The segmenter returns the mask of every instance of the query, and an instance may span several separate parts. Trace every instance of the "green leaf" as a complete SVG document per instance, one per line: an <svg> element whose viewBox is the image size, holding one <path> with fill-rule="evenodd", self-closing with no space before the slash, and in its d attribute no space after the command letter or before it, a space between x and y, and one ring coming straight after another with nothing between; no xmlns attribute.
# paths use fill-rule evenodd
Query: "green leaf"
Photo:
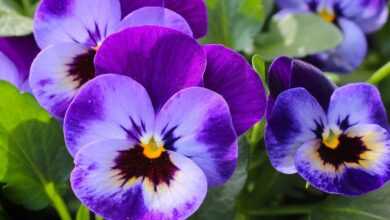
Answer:
<svg viewBox="0 0 390 220"><path fill-rule="evenodd" d="M31 95L27 94L21 94L16 88L5 82L0 82L0 119L0 159L0 180L5 183L4 192L11 200L30 209L40 209L45 207L55 198L48 194L48 189L63 191L68 188L68 178L72 164L71 159L64 144L62 130L60 124L49 116L39 105Z"/></svg>
<svg viewBox="0 0 390 220"><path fill-rule="evenodd" d="M265 81L266 79L266 69L264 60L257 54L252 57L252 65L255 70L259 75L262 80Z"/></svg>
<svg viewBox="0 0 390 220"><path fill-rule="evenodd" d="M240 141L239 153L238 164L236 169L233 175L229 181L221 187L210 189L206 198L201 207L198 211L194 216L189 219L193 220L216 219L220 219L229 220L234 219L235 210L236 206L236 199L243 188L247 178L247 174L248 156L249 156L248 149L249 147L244 137Z"/></svg>
<svg viewBox="0 0 390 220"><path fill-rule="evenodd" d="M265 20L266 12L264 1L270 2L267 0L206 0L208 8L209 22L209 33L203 41L205 43L221 43L229 47L239 50L250 52L253 50L253 37L260 31L262 22Z"/></svg>
<svg viewBox="0 0 390 220"><path fill-rule="evenodd" d="M281 18L276 18L274 17L271 23L270 32L260 35L256 42L256 51L264 60L270 60L278 56L282 55L298 57L302 57L308 55L334 48L342 42L342 35L338 28L334 25L313 14L297 14L295 15L287 15Z"/></svg>
<svg viewBox="0 0 390 220"><path fill-rule="evenodd" d="M22 15L28 17L33 17L35 9L38 3L38 0L0 0L0 10L2 10L14 12L20 15Z"/></svg>
<svg viewBox="0 0 390 220"><path fill-rule="evenodd" d="M264 60L259 55L255 54L252 58L252 65L255 70L259 76L262 81L264 88L268 89L267 81L267 77L266 66Z"/></svg>
<svg viewBox="0 0 390 220"><path fill-rule="evenodd" d="M390 187L388 186L376 192L373 192L365 196L358 197L354 198L349 198L334 196L329 197L326 201L319 205L312 208L310 216L311 220L343 220L347 219L360 220L388 220L390 215Z"/></svg>
<svg viewBox="0 0 390 220"><path fill-rule="evenodd" d="M81 204L77 212L76 219L77 220L90 220L90 214L89 209L82 205Z"/></svg>
<svg viewBox="0 0 390 220"><path fill-rule="evenodd" d="M26 17L17 13L13 11L5 10L0 10L0 36L20 36L27 35L31 33L32 33L33 27L33 21L30 17Z"/></svg>

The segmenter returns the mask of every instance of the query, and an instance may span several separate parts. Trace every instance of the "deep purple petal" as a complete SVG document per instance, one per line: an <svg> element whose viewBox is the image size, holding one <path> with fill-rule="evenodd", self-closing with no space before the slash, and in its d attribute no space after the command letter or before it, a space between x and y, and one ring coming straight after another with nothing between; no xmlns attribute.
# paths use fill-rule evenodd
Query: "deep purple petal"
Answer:
<svg viewBox="0 0 390 220"><path fill-rule="evenodd" d="M322 108L313 96L311 96L304 88L295 88L286 91L280 94L275 103L274 108L270 116L266 130L265 144L272 164L278 171L289 174L297 172L296 171L294 159L297 149L304 143L317 138L316 131L326 124L326 116Z"/></svg>
<svg viewBox="0 0 390 220"><path fill-rule="evenodd" d="M39 50L32 35L17 37L1 37L0 40L0 79L8 81L16 86L20 89L25 91L29 91L28 79L30 68L34 58L38 54Z"/></svg>
<svg viewBox="0 0 390 220"><path fill-rule="evenodd" d="M367 41L365 35L360 28L354 22L344 19L339 19L338 23L341 28L344 35L343 41L338 47L327 52L321 53L317 55L311 57L307 60L320 68L325 71L340 73L350 73L362 64L367 53Z"/></svg>
<svg viewBox="0 0 390 220"><path fill-rule="evenodd" d="M279 94L288 89L289 89L291 84L292 66L293 59L292 59L288 57L279 57L275 59L274 59L272 63L269 68L268 75L268 84L270 92L270 94L275 100Z"/></svg>
<svg viewBox="0 0 390 220"><path fill-rule="evenodd" d="M161 7L143 7L132 12L121 21L120 25L119 30L122 30L129 27L136 27L148 25L155 25L163 27L170 28L180 31L192 37L193 35L191 28L185 19L179 14L169 9Z"/></svg>
<svg viewBox="0 0 390 220"><path fill-rule="evenodd" d="M304 88L313 96L314 96L325 111L328 109L330 98L332 94L336 87L320 70L313 66L309 64L299 60L294 60L292 64L291 88L300 87Z"/></svg>
<svg viewBox="0 0 390 220"><path fill-rule="evenodd" d="M335 85L317 68L309 64L299 60L294 60L287 57L279 57L273 61L269 70L268 76L270 92L270 97L268 102L267 113L268 117L272 110L274 101L280 93L290 88L294 88L301 87L305 88L312 96L314 96L325 111L328 109L329 102L331 95L335 89Z"/></svg>
<svg viewBox="0 0 390 220"><path fill-rule="evenodd" d="M121 0L122 10L122 16L124 17L131 12L137 9L148 6L153 6L164 7L169 9L183 16L191 28L195 38L200 38L206 35L207 31L207 9L204 0L151 0Z"/></svg>
<svg viewBox="0 0 390 220"><path fill-rule="evenodd" d="M358 83L354 84L350 84L337 89L334 93L331 98L329 109L328 116L329 123L335 124L339 124L345 120L349 126L360 124L377 124L384 128L388 128L388 121L386 111L382 102L380 92L374 86L364 83Z"/></svg>
<svg viewBox="0 0 390 220"><path fill-rule="evenodd" d="M200 168L188 158L174 152L168 152L167 159L176 169L168 184L152 185L153 180L146 176L135 176L124 182L122 178L122 171L116 167L119 158L121 154L132 149L133 143L126 141L110 140L106 140L83 147L76 156L76 166L72 173L71 180L73 190L78 198L91 210L107 219L138 219L142 220L157 219L185 219L195 212L199 207L206 195L207 191L207 183L206 178ZM134 161L123 161L130 166ZM165 173L156 173L152 175L165 175Z"/></svg>
<svg viewBox="0 0 390 220"><path fill-rule="evenodd" d="M86 145L100 140L109 139L127 139L134 140L141 136L143 132L152 130L154 119L154 111L149 97L145 89L137 82L126 76L107 74L95 78L83 86L79 93L70 106L65 118L64 127L65 140L69 151L74 156L79 149Z"/></svg>
<svg viewBox="0 0 390 220"><path fill-rule="evenodd" d="M42 49L50 45L62 42L74 42L82 44L88 47L96 47L107 36L116 30L118 24L121 18L120 4L118 0L60 0L42 0L39 5L36 12L34 22L34 34L38 44Z"/></svg>
<svg viewBox="0 0 390 220"><path fill-rule="evenodd" d="M390 150L389 145L390 141L390 137L387 131L377 125L359 125L353 127L346 131L346 135L352 138L359 138L366 149L364 153L358 155L360 159L356 162L347 161L336 167L330 163L325 161L320 152L321 145L320 140L313 141L305 143L298 151L296 155L296 166L300 175L301 175L316 188L325 192L352 196L364 194L370 191L377 189L385 184L389 178L390 173L388 169L390 165ZM351 146L355 148L363 146ZM347 146L338 146L342 148Z"/></svg>
<svg viewBox="0 0 390 220"><path fill-rule="evenodd" d="M266 103L266 97L264 88L260 79L256 73L242 56L235 52L222 46L216 45L208 45L204 47L207 55L207 66L204 78L204 86L222 95L229 105L233 120L234 125L238 135L242 134L252 127L256 122L260 121L264 114Z"/></svg>
<svg viewBox="0 0 390 220"><path fill-rule="evenodd" d="M386 0L341 0L338 4L338 9L343 17L345 17L353 21L362 28L365 33L371 33L376 31L382 27L386 22L388 18L388 9Z"/></svg>
<svg viewBox="0 0 390 220"><path fill-rule="evenodd" d="M95 73L93 63L95 52L79 44L73 43L63 43L48 47L41 52L34 61L31 68L30 81L31 88L34 95L42 106L54 116L62 120L68 107L73 98L77 93L80 87L86 82L94 77Z"/></svg>
<svg viewBox="0 0 390 220"><path fill-rule="evenodd" d="M160 133L164 138L166 143L171 143L169 148L192 159L203 171L207 177L209 186L219 185L227 181L233 173L236 166L237 158L237 140L228 106L224 98L212 91L204 88L196 87L182 90L174 95L163 107L157 118L156 127L156 132Z"/></svg>
<svg viewBox="0 0 390 220"><path fill-rule="evenodd" d="M189 36L171 29L154 26L145 26L141 27L130 28L118 33L112 35L103 43L96 56L95 62L98 74L111 73L117 73L127 75L139 82L146 88L153 102L156 111L175 93L184 88L192 86L196 86L200 84L206 67L206 56L201 46L193 39Z"/></svg>

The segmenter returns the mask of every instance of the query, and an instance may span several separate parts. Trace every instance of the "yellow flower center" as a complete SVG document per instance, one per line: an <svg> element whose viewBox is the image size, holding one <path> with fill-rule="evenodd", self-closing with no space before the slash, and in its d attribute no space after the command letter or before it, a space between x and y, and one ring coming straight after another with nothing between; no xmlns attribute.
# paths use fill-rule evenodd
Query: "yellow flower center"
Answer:
<svg viewBox="0 0 390 220"><path fill-rule="evenodd" d="M326 10L321 10L319 13L320 17L323 17L321 18L328 22L333 22L336 18L335 14L334 13L330 11L325 9Z"/></svg>
<svg viewBox="0 0 390 220"><path fill-rule="evenodd" d="M334 150L335 149L339 146L340 143L339 138L339 134L334 133L332 130L330 130L328 131L323 133L322 136L322 141L325 146L329 148Z"/></svg>
<svg viewBox="0 0 390 220"><path fill-rule="evenodd" d="M160 157L163 152L165 152L165 148L164 148L163 144L159 143L153 137L149 139L150 140L146 143L141 143L141 145L144 149L143 148L143 153L147 158L152 159L156 159Z"/></svg>

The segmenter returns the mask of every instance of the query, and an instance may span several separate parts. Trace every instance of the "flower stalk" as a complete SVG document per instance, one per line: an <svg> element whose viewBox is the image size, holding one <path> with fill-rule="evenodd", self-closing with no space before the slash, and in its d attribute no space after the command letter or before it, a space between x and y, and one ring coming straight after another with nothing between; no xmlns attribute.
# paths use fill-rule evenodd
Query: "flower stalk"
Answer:
<svg viewBox="0 0 390 220"><path fill-rule="evenodd" d="M72 220L69 210L60 194L58 192L56 188L54 183L50 182L45 185L45 190L47 195L51 201L58 214L59 215L61 220Z"/></svg>

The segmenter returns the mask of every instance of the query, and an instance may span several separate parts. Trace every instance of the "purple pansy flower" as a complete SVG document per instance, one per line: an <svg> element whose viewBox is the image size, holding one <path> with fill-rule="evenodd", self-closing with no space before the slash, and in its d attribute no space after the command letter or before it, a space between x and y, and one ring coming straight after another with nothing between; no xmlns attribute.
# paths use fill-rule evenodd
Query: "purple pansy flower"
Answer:
<svg viewBox="0 0 390 220"><path fill-rule="evenodd" d="M191 86L202 86L218 93L224 97L229 105L237 135L241 135L261 119L264 113L266 104L265 92L260 79L255 72L243 57L237 53L220 45L206 45L202 47L193 39L177 31L155 27L144 27L142 28L130 28L109 37L101 47L96 56L95 62L97 74L115 73L129 76L143 85L147 90L152 100L154 107L157 112L168 98L181 89Z"/></svg>
<svg viewBox="0 0 390 220"><path fill-rule="evenodd" d="M0 80L4 80L9 82L16 86L19 89L23 91L30 91L30 87L28 82L29 70L34 58L38 54L39 50L36 44L32 35L27 36L13 37L1 37L0 40Z"/></svg>
<svg viewBox="0 0 390 220"><path fill-rule="evenodd" d="M318 70L300 61L292 61L287 58L279 58L273 64L271 70L270 89L278 93L274 97L273 106L269 112L266 130L266 147L272 164L278 171L288 174L298 173L315 187L325 192L346 195L360 195L376 189L382 186L389 180L390 170L390 137L387 116L379 92L374 86L364 83L350 84L336 89L322 76ZM288 81L300 81L302 75L312 79L305 84L297 83L293 86L286 86ZM293 70L291 75L291 65Z"/></svg>
<svg viewBox="0 0 390 220"><path fill-rule="evenodd" d="M162 26L180 31L191 36L198 37L204 36L207 30L207 15L203 0L196 0L192 1L186 0L179 4L161 2L105 0L42 0L39 5L34 20L34 35L38 44L43 50L34 61L31 70L30 82L34 95L42 106L57 118L62 119L69 105L81 86L91 79L95 77L95 71L93 63L94 57L102 42L111 34L129 27L152 25Z"/></svg>
<svg viewBox="0 0 390 220"><path fill-rule="evenodd" d="M161 27L144 26L128 29L110 36L103 43L96 56L97 73L102 74L84 85L70 106L65 116L64 125L65 138L68 149L75 158L75 167L71 176L72 188L76 195L88 208L108 219L185 219L196 211L206 196L208 187L220 185L227 181L235 169L237 157L237 131L242 133L260 119L264 111L265 97L261 82L244 58L229 49L216 45L200 46L193 38L174 30Z"/></svg>
<svg viewBox="0 0 390 220"><path fill-rule="evenodd" d="M282 11L280 13L283 15L291 13L305 13L310 12L317 13L326 21L335 23L339 27L343 33L344 38L342 43L337 48L308 57L307 61L311 62L325 71L343 73L347 73L351 72L355 69L363 62L367 52L367 41L365 35L378 30L384 25L388 17L387 0L278 0L277 2Z"/></svg>

